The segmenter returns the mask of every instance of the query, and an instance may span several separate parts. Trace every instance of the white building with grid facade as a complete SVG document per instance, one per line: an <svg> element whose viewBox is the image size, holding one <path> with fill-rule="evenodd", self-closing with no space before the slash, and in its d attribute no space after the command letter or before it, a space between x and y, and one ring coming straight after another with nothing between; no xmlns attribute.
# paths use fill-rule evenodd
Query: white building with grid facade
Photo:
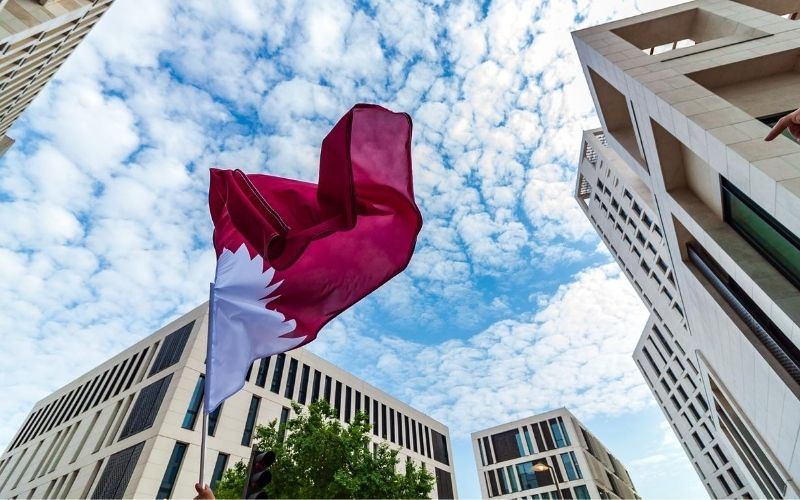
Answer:
<svg viewBox="0 0 800 500"><path fill-rule="evenodd" d="M471 437L480 486L483 498L494 498L532 500L547 500L559 498L590 499L639 498L627 470L619 460L565 408L561 408L473 433ZM535 465L544 463L549 469L537 471Z"/></svg>
<svg viewBox="0 0 800 500"><path fill-rule="evenodd" d="M0 156L13 144L13 140L5 134L19 116L27 107L111 5L114 0L0 0Z"/></svg>
<svg viewBox="0 0 800 500"><path fill-rule="evenodd" d="M786 133L769 143L762 140L777 119L800 105L800 0L700 0L575 32L573 38L603 129L584 132L575 196L579 204L651 312L633 357L711 497L797 498L800 472L800 253L800 144Z"/></svg>
<svg viewBox="0 0 800 500"><path fill-rule="evenodd" d="M200 416L204 379L207 327L207 308L204 304L37 403L0 458L0 498L184 498L193 496L199 472L201 429ZM399 451L400 467L407 460L423 465L435 476L433 498L456 498L449 428L302 348L255 362L244 387L209 417L208 449L205 476L215 483L229 466L249 458L254 426L275 420L284 421L291 416L291 402L306 404L321 398L329 401L345 424L359 411L369 412L374 443L385 443Z"/></svg>

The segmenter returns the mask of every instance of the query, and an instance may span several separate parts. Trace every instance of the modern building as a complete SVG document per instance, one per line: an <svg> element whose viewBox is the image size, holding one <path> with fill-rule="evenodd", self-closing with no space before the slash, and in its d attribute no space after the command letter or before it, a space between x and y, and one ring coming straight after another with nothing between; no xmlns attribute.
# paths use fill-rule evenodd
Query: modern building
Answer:
<svg viewBox="0 0 800 500"><path fill-rule="evenodd" d="M0 0L0 156L13 144L13 140L5 134L17 118L31 102L110 6L114 0Z"/></svg>
<svg viewBox="0 0 800 500"><path fill-rule="evenodd" d="M651 313L633 357L711 497L773 498L798 497L800 474L800 349L800 144L787 133L768 143L762 140L778 118L800 106L800 0L700 0L575 32L572 36L603 128L584 132L575 193L577 200Z"/></svg>
<svg viewBox="0 0 800 500"><path fill-rule="evenodd" d="M561 408L473 433L471 436L481 491L483 498L506 498L539 500L560 498L589 499L639 498L626 468L566 408Z"/></svg>
<svg viewBox="0 0 800 500"><path fill-rule="evenodd" d="M38 402L0 458L0 498L185 498L193 496L199 473L201 430L201 406L203 390L208 307L204 304ZM449 428L302 348L255 362L244 388L226 401L210 417L205 477L214 485L228 466L248 459L255 426L275 420L286 421L292 413L291 402L306 404L322 398L331 403L345 424L360 410L370 414L374 443L385 443L399 451L400 467L407 460L423 465L435 476L434 498L456 498Z"/></svg>

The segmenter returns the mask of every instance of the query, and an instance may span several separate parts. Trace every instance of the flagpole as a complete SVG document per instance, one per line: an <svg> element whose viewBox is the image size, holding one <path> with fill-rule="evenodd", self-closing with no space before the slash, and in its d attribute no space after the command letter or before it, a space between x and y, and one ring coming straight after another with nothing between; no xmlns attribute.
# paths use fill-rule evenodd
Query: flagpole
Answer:
<svg viewBox="0 0 800 500"><path fill-rule="evenodd" d="M201 446L200 455L200 462L199 481L201 489L205 486L204 479L204 473L207 444L207 431L209 415L207 408L208 398L204 396L203 401ZM212 281L209 288L209 301L208 324L207 346L206 359L206 379L205 383L207 388L208 380L208 367L210 364L211 336L213 321L214 289L214 284ZM205 388L204 386L204 392L207 392Z"/></svg>

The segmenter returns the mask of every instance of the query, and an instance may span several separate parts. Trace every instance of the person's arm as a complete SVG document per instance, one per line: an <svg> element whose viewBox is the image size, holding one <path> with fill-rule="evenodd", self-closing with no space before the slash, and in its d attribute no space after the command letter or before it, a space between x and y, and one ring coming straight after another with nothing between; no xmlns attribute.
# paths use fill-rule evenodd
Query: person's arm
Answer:
<svg viewBox="0 0 800 500"><path fill-rule="evenodd" d="M214 500L215 496L213 492L208 485L200 485L200 483L196 483L195 488L198 494L198 495L194 497L194 500Z"/></svg>
<svg viewBox="0 0 800 500"><path fill-rule="evenodd" d="M795 138L800 139L800 108L793 112L789 113L781 118L771 130L765 138L765 141L770 141L782 133L787 127L789 131Z"/></svg>

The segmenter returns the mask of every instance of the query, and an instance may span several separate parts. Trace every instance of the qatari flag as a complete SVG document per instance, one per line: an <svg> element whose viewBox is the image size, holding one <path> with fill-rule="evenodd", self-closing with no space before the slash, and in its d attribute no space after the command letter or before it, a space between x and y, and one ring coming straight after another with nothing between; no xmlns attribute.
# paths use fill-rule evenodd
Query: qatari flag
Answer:
<svg viewBox="0 0 800 500"><path fill-rule="evenodd" d="M410 260L423 221L413 197L410 145L412 124L408 114L391 112L377 105L358 104L347 113L326 136L321 146L319 182L315 184L261 174L245 174L239 170L211 170L209 204L214 226L214 244L218 260L210 307L209 350L205 388L206 413L211 411L242 387L252 361L299 347L315 339L322 326L404 269Z"/></svg>

